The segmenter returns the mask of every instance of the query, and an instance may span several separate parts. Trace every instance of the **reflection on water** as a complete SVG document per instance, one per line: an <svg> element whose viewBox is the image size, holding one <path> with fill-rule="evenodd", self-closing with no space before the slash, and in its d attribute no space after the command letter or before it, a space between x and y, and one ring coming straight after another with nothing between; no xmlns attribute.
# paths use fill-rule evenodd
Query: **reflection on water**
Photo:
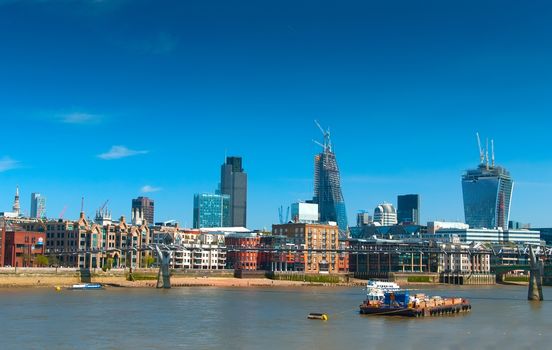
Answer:
<svg viewBox="0 0 552 350"><path fill-rule="evenodd" d="M441 286L420 292L433 295L466 297L472 301L473 311L468 314L438 318L409 319L397 318L363 317L358 314L358 307L364 296L363 288L243 289L188 288L168 290L142 289L110 289L103 291L63 291L23 289L0 290L0 321L2 325L2 348L50 348L54 349L99 348L121 349L132 348L162 349L179 348L202 349L353 349L371 348L390 349L477 349L481 348L498 349L547 348L552 339L552 288L545 288L544 293L547 300L543 303L527 302L527 287L505 286L481 287L476 288ZM330 314L330 322L306 320L309 312L324 312Z"/></svg>

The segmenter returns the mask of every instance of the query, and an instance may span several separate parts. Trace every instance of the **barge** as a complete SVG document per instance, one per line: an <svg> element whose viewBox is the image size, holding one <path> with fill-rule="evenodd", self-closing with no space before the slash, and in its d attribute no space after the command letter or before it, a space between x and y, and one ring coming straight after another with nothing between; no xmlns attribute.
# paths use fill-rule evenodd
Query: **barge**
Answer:
<svg viewBox="0 0 552 350"><path fill-rule="evenodd" d="M437 296L429 297L424 294L416 294L412 297L408 291L390 291L386 292L376 289L371 289L368 294L366 299L360 306L360 314L388 316L419 317L428 317L435 316L450 315L468 312L471 310L471 305L468 300L461 298L442 298Z"/></svg>

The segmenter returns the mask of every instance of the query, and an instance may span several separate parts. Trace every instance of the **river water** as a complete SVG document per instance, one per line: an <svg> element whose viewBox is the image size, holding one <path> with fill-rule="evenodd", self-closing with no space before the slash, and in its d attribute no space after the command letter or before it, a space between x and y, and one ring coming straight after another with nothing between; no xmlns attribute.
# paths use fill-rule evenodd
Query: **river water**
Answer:
<svg viewBox="0 0 552 350"><path fill-rule="evenodd" d="M285 289L266 288L230 289L206 288L174 288L168 291L151 289L122 289L114 288L101 291L56 291L48 289L0 289L0 343L2 349L30 348L35 349L169 349L173 348L194 349L409 349L552 349L552 288L544 288L545 302L533 303L526 301L527 288L511 286L473 287L454 287L440 286L420 290L432 295L469 297L473 306L472 313L443 317L414 319L362 316L358 314L358 306L365 295L362 288L312 287ZM331 316L328 322L306 320L308 312L325 312Z"/></svg>

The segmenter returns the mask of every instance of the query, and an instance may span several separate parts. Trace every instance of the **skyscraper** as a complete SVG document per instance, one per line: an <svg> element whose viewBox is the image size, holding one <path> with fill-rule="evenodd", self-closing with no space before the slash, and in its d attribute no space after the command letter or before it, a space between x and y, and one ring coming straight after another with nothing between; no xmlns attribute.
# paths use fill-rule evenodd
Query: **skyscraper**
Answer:
<svg viewBox="0 0 552 350"><path fill-rule="evenodd" d="M194 194L193 217L193 228L199 229L200 228L227 227L231 226L230 223L230 195L208 194Z"/></svg>
<svg viewBox="0 0 552 350"><path fill-rule="evenodd" d="M472 228L500 228L507 229L510 214L511 200L514 183L508 171L504 168L499 166L495 166L494 155L494 142L492 142L492 163L489 164L488 148L484 153L480 145L480 164L476 169L468 170L462 177L462 183L465 218L465 222Z"/></svg>
<svg viewBox="0 0 552 350"><path fill-rule="evenodd" d="M221 166L221 175L220 192L221 194L230 196L230 218L229 225L235 227L246 227L247 223L247 176L242 166L242 157L227 157L226 163Z"/></svg>
<svg viewBox="0 0 552 350"><path fill-rule="evenodd" d="M399 223L409 223L413 224L418 225L420 221L419 217L420 203L420 198L418 194L408 194L406 195L399 195L397 198L397 214Z"/></svg>
<svg viewBox="0 0 552 350"><path fill-rule="evenodd" d="M147 197L139 197L132 200L132 217L137 217L146 220L148 224L154 224L154 200Z"/></svg>
<svg viewBox="0 0 552 350"><path fill-rule="evenodd" d="M39 193L32 193L31 196L31 210L30 217L33 218L41 218L46 216L46 198L44 197Z"/></svg>
<svg viewBox="0 0 552 350"><path fill-rule="evenodd" d="M319 218L320 222L328 222L330 221L337 222L341 236L346 233L348 226L345 204L341 189L340 174L335 155L332 149L330 134L329 130L325 131L317 124L324 135L324 143L319 145L323 147L323 152L315 156L314 191L313 203L318 204L319 210Z"/></svg>

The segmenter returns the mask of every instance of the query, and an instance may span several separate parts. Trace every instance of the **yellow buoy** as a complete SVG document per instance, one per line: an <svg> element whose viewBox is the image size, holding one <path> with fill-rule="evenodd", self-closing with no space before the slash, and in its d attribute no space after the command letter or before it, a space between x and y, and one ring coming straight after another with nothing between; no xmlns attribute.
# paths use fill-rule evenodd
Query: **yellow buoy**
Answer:
<svg viewBox="0 0 552 350"><path fill-rule="evenodd" d="M320 320L327 321L329 318L327 314L323 313L310 313L307 318L309 319L316 320Z"/></svg>
<svg viewBox="0 0 552 350"><path fill-rule="evenodd" d="M56 286L55 289L57 291L61 291L61 287L60 286Z"/></svg>

